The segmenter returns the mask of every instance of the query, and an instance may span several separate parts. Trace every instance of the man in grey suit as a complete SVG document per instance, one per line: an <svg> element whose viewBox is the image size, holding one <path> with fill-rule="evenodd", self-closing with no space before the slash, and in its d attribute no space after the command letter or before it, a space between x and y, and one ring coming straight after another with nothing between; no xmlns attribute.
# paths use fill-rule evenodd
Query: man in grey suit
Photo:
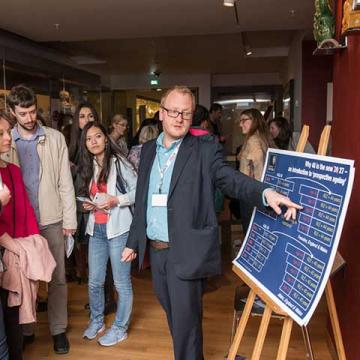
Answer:
<svg viewBox="0 0 360 360"><path fill-rule="evenodd" d="M163 125L163 133L155 140L144 144L141 155L135 205L135 212L127 244L122 257L122 261L132 261L139 253L139 266L143 261L146 247L149 247L154 290L166 313L169 327L172 336L175 356L175 360L203 360L202 337L202 298L204 279L221 273L220 249L218 238L218 227L214 204L214 191L217 186L223 193L259 207L271 206L277 213L281 213L280 205L288 206L285 219L295 218L298 206L285 197L268 188L263 184L246 176L235 170L224 162L221 147L214 141L192 136L188 134L195 105L194 97L190 89L183 87L174 87L165 94L161 101L160 119Z"/></svg>

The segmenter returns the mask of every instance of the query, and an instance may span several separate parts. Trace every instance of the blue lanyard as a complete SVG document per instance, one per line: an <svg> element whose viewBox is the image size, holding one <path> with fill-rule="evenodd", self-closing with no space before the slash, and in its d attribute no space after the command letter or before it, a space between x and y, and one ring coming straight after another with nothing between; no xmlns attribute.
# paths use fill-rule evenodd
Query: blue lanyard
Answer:
<svg viewBox="0 0 360 360"><path fill-rule="evenodd" d="M161 191L164 179L164 176L167 170L168 170L172 163L176 158L179 150L180 142L176 147L173 152L168 159L164 166L161 169L160 162L160 157L158 152L157 156L157 160L158 168L160 176L160 180L158 190L159 188L159 194L161 194Z"/></svg>

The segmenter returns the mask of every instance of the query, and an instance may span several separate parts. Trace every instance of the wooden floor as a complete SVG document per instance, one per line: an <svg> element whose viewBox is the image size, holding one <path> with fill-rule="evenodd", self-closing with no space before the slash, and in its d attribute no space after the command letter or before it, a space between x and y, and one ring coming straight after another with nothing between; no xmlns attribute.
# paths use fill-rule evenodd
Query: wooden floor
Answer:
<svg viewBox="0 0 360 360"><path fill-rule="evenodd" d="M95 340L91 341L82 339L82 334L87 324L89 312L84 309L84 304L88 302L87 295L87 285L69 284L69 324L68 335L71 345L70 354L60 356L55 354L52 349L52 341L48 331L46 313L39 313L35 342L27 347L24 356L24 360L57 359L84 359L159 360L173 360L171 342L164 313L157 302L152 291L150 272L146 271L133 277L134 301L132 319L127 340L115 346L107 348L99 346ZM231 261L227 260L224 264L224 274L220 280L221 286L215 291L207 293L204 297L204 352L206 360L220 360L225 358L229 345L233 315L233 306L234 288L241 282L231 270ZM322 360L332 359L327 343L326 320L326 309L322 301L309 326L316 360ZM275 359L282 323L274 318L271 322L261 359ZM307 359L301 333L299 328L296 324L293 329L287 359ZM254 317L250 321L239 354L250 357L260 320ZM107 326L111 325L113 314L106 319Z"/></svg>

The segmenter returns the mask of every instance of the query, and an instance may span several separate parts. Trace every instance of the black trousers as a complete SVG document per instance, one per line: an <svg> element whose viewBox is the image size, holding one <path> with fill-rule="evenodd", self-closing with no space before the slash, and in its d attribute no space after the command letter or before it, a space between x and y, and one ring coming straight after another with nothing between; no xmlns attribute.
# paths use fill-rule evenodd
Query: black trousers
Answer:
<svg viewBox="0 0 360 360"><path fill-rule="evenodd" d="M0 289L1 303L3 310L5 329L7 340L8 349L9 355L9 360L22 360L23 358L22 354L23 348L23 338L22 327L19 323L19 307L7 307L8 290Z"/></svg>
<svg viewBox="0 0 360 360"><path fill-rule="evenodd" d="M4 319L2 306L0 303L0 360L8 360L9 358L7 343L7 339L6 337Z"/></svg>
<svg viewBox="0 0 360 360"><path fill-rule="evenodd" d="M173 264L168 259L169 249L157 250L150 247L150 258L153 286L156 295L166 313L169 327L172 336L175 360L203 360L202 310L202 299L204 284L204 280L200 279L196 280L183 280L176 276Z"/></svg>

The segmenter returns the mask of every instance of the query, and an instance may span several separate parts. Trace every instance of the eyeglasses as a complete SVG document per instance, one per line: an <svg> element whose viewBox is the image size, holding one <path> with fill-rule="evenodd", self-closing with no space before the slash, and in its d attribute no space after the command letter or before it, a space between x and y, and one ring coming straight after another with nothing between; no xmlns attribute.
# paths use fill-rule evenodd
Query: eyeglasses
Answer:
<svg viewBox="0 0 360 360"><path fill-rule="evenodd" d="M168 109L163 106L160 107L165 110L167 113L169 117L176 118L180 115L183 120L191 120L193 115L193 113L192 112L188 112L182 111L182 112L175 110Z"/></svg>

